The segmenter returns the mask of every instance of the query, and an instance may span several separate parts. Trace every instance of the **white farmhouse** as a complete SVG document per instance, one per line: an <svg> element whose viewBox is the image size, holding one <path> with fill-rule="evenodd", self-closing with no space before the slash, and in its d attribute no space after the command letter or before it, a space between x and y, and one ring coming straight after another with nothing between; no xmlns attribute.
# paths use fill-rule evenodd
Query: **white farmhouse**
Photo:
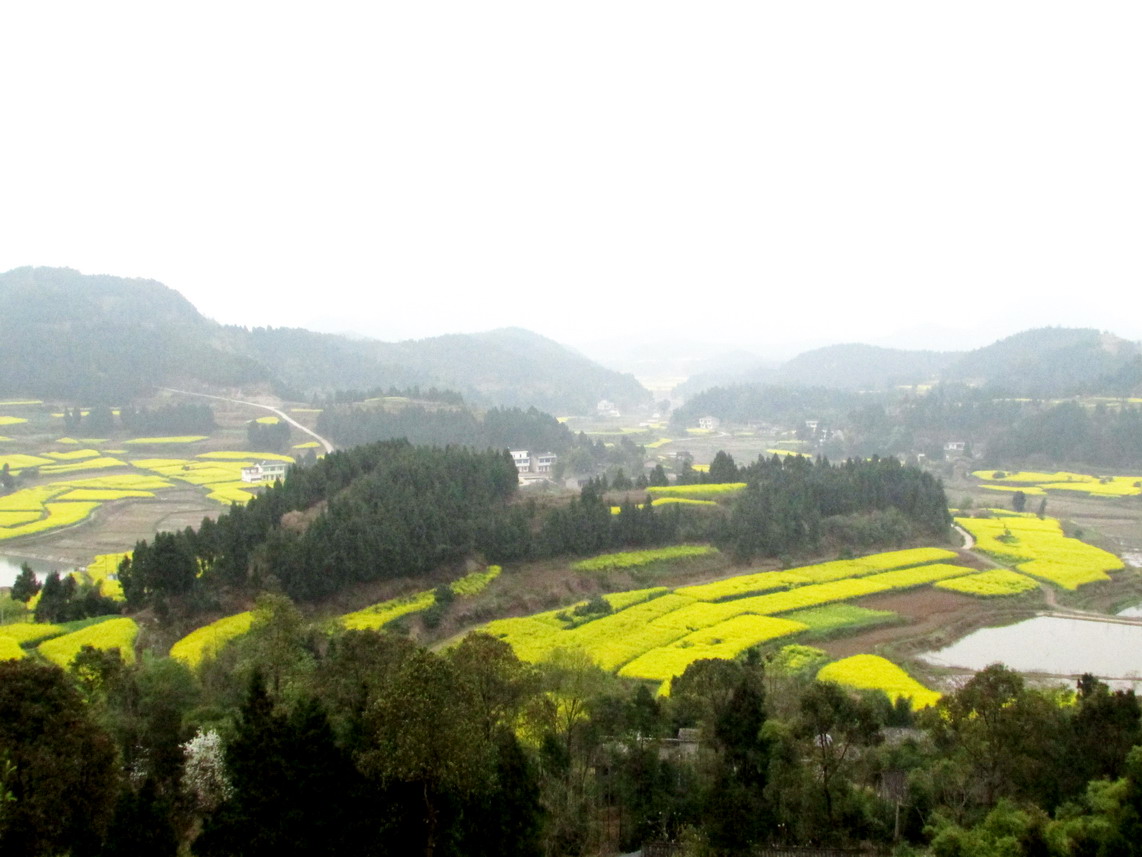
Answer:
<svg viewBox="0 0 1142 857"><path fill-rule="evenodd" d="M521 482L526 481L534 481L534 477L528 478L531 474L550 474L557 459L556 453L547 452L534 454L527 450L509 450L519 473Z"/></svg>
<svg viewBox="0 0 1142 857"><path fill-rule="evenodd" d="M242 468L241 477L243 482L252 483L268 483L285 478L289 463L281 461L262 461L250 467Z"/></svg>

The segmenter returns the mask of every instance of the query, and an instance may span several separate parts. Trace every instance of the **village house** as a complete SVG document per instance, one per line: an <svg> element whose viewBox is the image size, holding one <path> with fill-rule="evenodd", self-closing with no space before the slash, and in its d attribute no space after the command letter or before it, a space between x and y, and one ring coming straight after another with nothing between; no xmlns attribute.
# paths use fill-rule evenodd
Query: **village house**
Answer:
<svg viewBox="0 0 1142 857"><path fill-rule="evenodd" d="M288 462L278 461L262 461L250 467L241 468L241 478L243 482L252 483L267 483L279 480L284 480L289 464Z"/></svg>
<svg viewBox="0 0 1142 857"><path fill-rule="evenodd" d="M533 481L540 477L551 473L557 460L557 455L550 452L536 453L534 454L527 450L510 450L510 453L520 475L520 481Z"/></svg>

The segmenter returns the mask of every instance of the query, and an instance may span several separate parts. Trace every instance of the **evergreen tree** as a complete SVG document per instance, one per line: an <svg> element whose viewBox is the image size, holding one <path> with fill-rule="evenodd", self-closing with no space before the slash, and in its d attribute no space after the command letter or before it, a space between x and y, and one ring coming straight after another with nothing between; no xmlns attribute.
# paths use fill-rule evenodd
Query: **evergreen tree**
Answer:
<svg viewBox="0 0 1142 857"><path fill-rule="evenodd" d="M118 769L115 748L107 733L99 727L62 670L27 659L0 661L0 755L15 768L5 784L13 796L0 817L0 852L7 857L38 857L45 854L89 855L97 852L112 817L118 785Z"/></svg>
<svg viewBox="0 0 1142 857"><path fill-rule="evenodd" d="M67 598L65 590L59 572L52 571L43 582L41 594L35 610L35 618L37 622L51 623L63 620Z"/></svg>
<svg viewBox="0 0 1142 857"><path fill-rule="evenodd" d="M26 562L21 565L21 570L15 579L11 588L11 597L15 600L26 603L40 591L41 585L35 574Z"/></svg>
<svg viewBox="0 0 1142 857"><path fill-rule="evenodd" d="M731 483L739 481L738 469L732 456L719 449L711 463L708 474L710 483Z"/></svg>

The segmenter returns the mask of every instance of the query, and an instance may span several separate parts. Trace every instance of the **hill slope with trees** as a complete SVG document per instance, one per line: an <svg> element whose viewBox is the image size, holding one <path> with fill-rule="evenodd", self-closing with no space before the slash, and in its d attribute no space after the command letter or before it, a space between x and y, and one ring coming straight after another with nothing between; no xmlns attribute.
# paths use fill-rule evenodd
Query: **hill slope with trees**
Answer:
<svg viewBox="0 0 1142 857"><path fill-rule="evenodd" d="M627 409L650 404L650 395L633 377L609 370L549 339L521 329L503 329L477 334L456 334L409 342L387 343L301 330L223 326L205 318L179 293L155 281L84 275L70 269L22 268L0 274L0 395L64 398L89 404L121 404L158 386L202 385L231 387L267 383L298 398L348 388L435 386L458 390L471 402L488 405L533 406L560 413L587 413L603 398Z"/></svg>
<svg viewBox="0 0 1142 857"><path fill-rule="evenodd" d="M1024 331L968 353L893 349L860 344L832 345L805 352L777 367L765 363L736 372L694 376L675 391L690 397L716 386L751 385L811 386L845 390L883 391L904 385L959 382L997 390L1013 396L1049 397L1082 394L1128 395L1142 390L1142 345L1093 329L1053 327Z"/></svg>

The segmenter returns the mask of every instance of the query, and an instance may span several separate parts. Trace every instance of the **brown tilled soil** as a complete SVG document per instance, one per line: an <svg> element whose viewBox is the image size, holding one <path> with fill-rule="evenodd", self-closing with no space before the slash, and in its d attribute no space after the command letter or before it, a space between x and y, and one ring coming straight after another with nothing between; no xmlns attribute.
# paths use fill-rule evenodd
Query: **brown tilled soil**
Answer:
<svg viewBox="0 0 1142 857"><path fill-rule="evenodd" d="M851 636L837 638L817 644L834 657L845 657L854 654L885 651L890 648L895 655L905 657L938 647L977 627L990 624L998 624L1022 616L1032 615L1041 605L1037 599L1020 599L1019 606L997 604L997 600L980 599L927 586L908 591L882 594L857 600L852 603L872 609L893 611L905 619L905 623L874 628Z"/></svg>

